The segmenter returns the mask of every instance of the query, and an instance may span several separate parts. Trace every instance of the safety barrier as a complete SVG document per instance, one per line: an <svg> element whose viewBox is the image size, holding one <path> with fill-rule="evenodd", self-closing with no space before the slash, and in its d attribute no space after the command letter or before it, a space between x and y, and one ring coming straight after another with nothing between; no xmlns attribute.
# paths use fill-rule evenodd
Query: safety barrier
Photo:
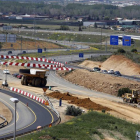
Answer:
<svg viewBox="0 0 140 140"><path fill-rule="evenodd" d="M41 98L40 98L37 96L31 94L22 90L12 87L9 88L10 90L23 95L28 97L41 103L45 105L49 105L51 109L55 112L58 117L59 117L59 114L57 110L56 111L54 107L53 106L53 105L47 96L42 98L46 99L44 100Z"/></svg>
<svg viewBox="0 0 140 140"><path fill-rule="evenodd" d="M22 66L29 67L34 68L32 67L37 68L45 69L54 70L64 70L71 71L72 69L73 68L63 67L56 67L56 65L52 66L54 65L37 64L31 63L22 63L8 62L0 62L1 65L5 65L8 64L6 65L18 66Z"/></svg>
<svg viewBox="0 0 140 140"><path fill-rule="evenodd" d="M59 66L62 67L64 66L64 64L59 62L52 61L48 59L44 58L28 57L26 56L27 57L23 56L16 56L4 55L0 55L0 58L5 59L20 59L29 60L40 61L54 64Z"/></svg>
<svg viewBox="0 0 140 140"><path fill-rule="evenodd" d="M38 130L41 130L48 127L48 128L58 124L61 122L61 118L59 117L57 120L50 124L44 126L38 129L37 128L29 131L28 132L20 133L22 134L17 134L16 137L19 137L24 138L24 135L27 135L34 132L36 133L40 131ZM1 138L0 140L11 140L12 137L13 139L13 136L8 136L10 137Z"/></svg>
<svg viewBox="0 0 140 140"><path fill-rule="evenodd" d="M47 96L44 101L43 99L42 99L36 96L22 90L12 87L11 87L8 89L14 92L24 95L41 103L46 105L47 102L50 107L56 114L58 118L57 120L56 120L52 123L44 126L38 129L37 128L27 132L16 135L16 136L25 137L23 135L29 134L36 131L37 132L39 130L43 129L47 127L51 127L51 126L59 124L61 121L60 115L59 115L58 111L54 109L53 105ZM9 136L11 137L7 137L0 139L2 140L9 139L13 138L13 136Z"/></svg>
<svg viewBox="0 0 140 140"><path fill-rule="evenodd" d="M39 102L43 104L45 104L45 100L42 99L36 96L22 90L12 87L10 87L10 90L18 93L28 97Z"/></svg>
<svg viewBox="0 0 140 140"><path fill-rule="evenodd" d="M1 115L0 114L0 118L1 118L5 121L1 123L0 124L0 128L2 128L8 125L8 120L7 122L6 118Z"/></svg>
<svg viewBox="0 0 140 140"><path fill-rule="evenodd" d="M34 68L48 69L51 70L66 70L71 71L72 69L73 68L63 67L59 67L56 65L48 65L42 64L28 63L23 63L9 62L0 62L1 65L5 65L8 64L6 65L17 66L22 66Z"/></svg>

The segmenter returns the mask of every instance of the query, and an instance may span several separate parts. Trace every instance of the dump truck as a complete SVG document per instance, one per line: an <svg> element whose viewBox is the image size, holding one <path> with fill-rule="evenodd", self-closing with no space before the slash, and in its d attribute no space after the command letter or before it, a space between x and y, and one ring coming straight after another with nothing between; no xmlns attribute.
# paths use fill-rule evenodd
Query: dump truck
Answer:
<svg viewBox="0 0 140 140"><path fill-rule="evenodd" d="M21 73L23 76L21 80L21 84L23 85L27 85L25 86L30 85L37 87L44 87L47 83L47 76L45 76L46 74L46 70L34 69L21 69L20 68L19 73Z"/></svg>
<svg viewBox="0 0 140 140"><path fill-rule="evenodd" d="M123 101L126 102L132 103L136 103L140 104L140 90L138 89L132 89L131 93L126 93L121 97L123 97Z"/></svg>

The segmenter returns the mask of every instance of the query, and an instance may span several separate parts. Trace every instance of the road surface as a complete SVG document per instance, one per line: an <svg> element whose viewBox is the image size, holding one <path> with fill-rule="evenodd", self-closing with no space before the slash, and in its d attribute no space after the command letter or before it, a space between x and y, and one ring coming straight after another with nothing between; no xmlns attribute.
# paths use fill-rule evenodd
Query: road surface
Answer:
<svg viewBox="0 0 140 140"><path fill-rule="evenodd" d="M13 113L14 109L12 104L9 100L10 96L16 98L18 98L20 102L17 105L17 135L19 134L23 134L29 131L34 130L38 127L36 126L42 126L42 127L50 124L57 120L58 118L55 113L54 113L46 107L46 106L39 103L29 98L19 94L16 94L12 92L0 89L3 100L5 100L6 103L4 104L10 104L9 106L11 105L11 109ZM1 129L0 130L0 139L7 137L13 136L13 132L14 126L13 119L10 124L9 122L9 125ZM27 108L26 104L28 103L29 108ZM9 96L6 96L7 95Z"/></svg>

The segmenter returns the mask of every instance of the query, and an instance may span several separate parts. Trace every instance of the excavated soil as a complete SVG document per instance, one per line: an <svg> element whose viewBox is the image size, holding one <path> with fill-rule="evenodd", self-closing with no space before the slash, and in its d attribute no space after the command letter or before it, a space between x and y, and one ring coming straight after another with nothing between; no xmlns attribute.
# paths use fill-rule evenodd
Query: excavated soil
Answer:
<svg viewBox="0 0 140 140"><path fill-rule="evenodd" d="M64 100L68 100L70 104L74 104L80 107L86 108L86 109L101 110L99 111L104 110L108 111L112 110L107 107L105 107L101 105L97 104L94 102L89 99L91 98L87 98L81 99L77 97L70 95L72 94L66 93L63 94L59 92L51 92L53 93L49 93L48 96L55 98Z"/></svg>
<svg viewBox="0 0 140 140"><path fill-rule="evenodd" d="M121 88L139 89L140 87L140 83L135 81L130 80L120 77L116 77L108 74L104 74L95 72L90 72L87 70L77 69L67 74L66 75L64 71L62 72L60 71L58 72L60 76L61 76L67 80L77 85L83 86L90 89L101 92L107 93L112 95L116 95L118 94L118 90Z"/></svg>
<svg viewBox="0 0 140 140"><path fill-rule="evenodd" d="M110 94L115 95L119 94L118 93L118 90L121 88L140 89L140 83L133 80L126 79L122 77L117 77L112 75L99 73L97 72L90 72L86 70L78 69L71 72L59 71L58 70L58 74L67 80L73 83L93 90ZM95 62L87 60L80 64L80 66L91 68L101 65L101 69L105 69L109 70L110 69L114 69L114 71L119 71L123 74L128 75L135 75L140 76L139 74L140 72L140 67L139 65L132 62L132 61L121 55L114 55L112 56L104 62L103 63L99 62Z"/></svg>

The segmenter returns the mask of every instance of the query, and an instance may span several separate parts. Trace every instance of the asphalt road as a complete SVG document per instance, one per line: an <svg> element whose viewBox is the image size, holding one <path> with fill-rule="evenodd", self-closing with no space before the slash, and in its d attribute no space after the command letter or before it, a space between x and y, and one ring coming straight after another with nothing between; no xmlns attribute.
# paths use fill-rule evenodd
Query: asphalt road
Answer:
<svg viewBox="0 0 140 140"><path fill-rule="evenodd" d="M63 79L56 75L54 71L50 71L50 73L47 80L48 80L47 83L48 81L47 85L52 86L56 86L61 90L65 91L66 92L70 92L72 94L82 95L86 95L88 97L92 97L103 98L114 101L120 101L121 103L122 99L112 95L107 94L92 90L86 88L81 86L75 85Z"/></svg>
<svg viewBox="0 0 140 140"><path fill-rule="evenodd" d="M44 32L49 33L63 33L76 34L80 34L95 35L101 35L101 32L95 32L81 31L83 32L75 31L70 31L56 30L42 30L38 29L40 30L35 29L36 34L37 32L41 32L44 33L42 32L46 33ZM127 36L131 36L132 39L140 40L140 36L132 35L126 34L128 35L124 34L116 34L119 36L125 36L123 35ZM11 29L18 32L19 31L31 32L34 32L34 29L18 29L15 28ZM111 33L103 33L102 31L102 36L109 36L114 34ZM1 30L3 29L1 28L0 28Z"/></svg>
<svg viewBox="0 0 140 140"><path fill-rule="evenodd" d="M37 101L31 100L32 99L26 97L19 94L16 94L12 92L3 90L1 89L0 91L6 95L16 98L18 98L20 102L17 105L17 114L19 115L17 121L17 134L23 134L29 131L33 130L37 128L37 126L42 126L42 127L50 124L57 120L58 118L55 113L54 113L46 107L46 106L36 102ZM14 126L13 120L4 128L0 129L0 139L11 136L13 136L13 132ZM11 104L9 100L9 96L7 99L6 98L5 96L4 101L6 99L6 101L6 102ZM21 104L26 104L25 105L28 103L29 108L25 107L27 106L22 105L22 107L21 108ZM15 110L11 107L10 109L13 111ZM30 107L30 111L29 109Z"/></svg>

